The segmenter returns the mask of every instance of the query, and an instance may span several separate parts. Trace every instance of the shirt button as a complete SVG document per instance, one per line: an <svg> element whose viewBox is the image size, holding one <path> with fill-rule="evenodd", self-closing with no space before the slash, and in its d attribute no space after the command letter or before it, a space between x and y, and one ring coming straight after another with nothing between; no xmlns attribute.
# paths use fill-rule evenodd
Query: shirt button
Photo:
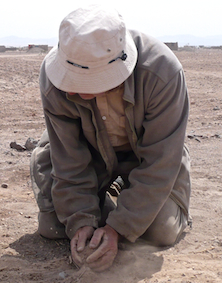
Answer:
<svg viewBox="0 0 222 283"><path fill-rule="evenodd" d="M106 121L104 120L106 120L106 116L102 116L102 120Z"/></svg>

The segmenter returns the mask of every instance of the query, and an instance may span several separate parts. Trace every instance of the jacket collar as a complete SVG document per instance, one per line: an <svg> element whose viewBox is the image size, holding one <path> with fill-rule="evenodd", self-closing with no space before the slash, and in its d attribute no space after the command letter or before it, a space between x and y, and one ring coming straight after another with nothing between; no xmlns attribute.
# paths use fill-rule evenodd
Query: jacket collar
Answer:
<svg viewBox="0 0 222 283"><path fill-rule="evenodd" d="M133 73L129 78L125 81L124 86L124 90L123 99L128 102L134 105L135 105L135 90L134 77Z"/></svg>

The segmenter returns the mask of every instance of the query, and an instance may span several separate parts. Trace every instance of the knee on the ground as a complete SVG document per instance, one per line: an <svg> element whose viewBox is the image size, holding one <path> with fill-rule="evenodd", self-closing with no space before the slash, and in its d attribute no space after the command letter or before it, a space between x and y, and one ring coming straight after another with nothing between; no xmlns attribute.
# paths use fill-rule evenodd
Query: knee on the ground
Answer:
<svg viewBox="0 0 222 283"><path fill-rule="evenodd" d="M168 221L164 222L157 222L153 223L147 231L143 234L142 238L152 243L153 245L158 246L164 247L165 246L170 246L174 245L178 237L178 228L174 225L173 225L171 221Z"/></svg>
<svg viewBox="0 0 222 283"><path fill-rule="evenodd" d="M42 236L49 239L61 239L68 238L65 232L65 227L58 219L55 212L53 211L51 212L40 212L39 215L38 219L39 221L38 233Z"/></svg>

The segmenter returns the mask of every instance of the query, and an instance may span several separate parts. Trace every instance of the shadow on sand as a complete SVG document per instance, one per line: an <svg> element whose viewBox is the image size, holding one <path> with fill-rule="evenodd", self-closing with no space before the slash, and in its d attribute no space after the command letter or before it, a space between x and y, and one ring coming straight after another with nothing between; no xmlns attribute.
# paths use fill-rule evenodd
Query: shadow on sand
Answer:
<svg viewBox="0 0 222 283"><path fill-rule="evenodd" d="M33 234L27 234L10 244L10 248L16 251L16 255L4 255L0 261L0 282L45 282L88 283L136 283L143 279L150 279L154 273L160 271L163 263L163 259L162 254L158 256L154 253L162 249L160 249L150 246L143 240L139 240L135 243L124 242L119 245L119 252L112 267L108 270L101 273L96 273L85 267L78 270L70 261L70 249L68 240L52 240L46 239L35 233Z"/></svg>

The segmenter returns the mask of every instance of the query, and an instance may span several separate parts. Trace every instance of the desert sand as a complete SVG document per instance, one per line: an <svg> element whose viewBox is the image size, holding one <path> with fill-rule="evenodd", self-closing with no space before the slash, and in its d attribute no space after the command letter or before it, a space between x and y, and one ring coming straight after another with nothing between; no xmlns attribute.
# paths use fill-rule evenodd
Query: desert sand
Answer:
<svg viewBox="0 0 222 283"><path fill-rule="evenodd" d="M0 97L1 101L0 116L0 231L0 282L16 283L25 282L105 283L190 282L222 282L222 133L222 50L206 49L194 49L190 51L174 51L184 67L190 98L190 114L186 137L186 143L190 150L191 162L192 192L190 210L193 220L193 227L185 230L180 241L173 247L162 249L149 246L140 240L134 244L125 242L120 245L119 253L113 266L108 270L99 274L95 273L84 267L79 270L71 263L69 244L69 240L52 241L40 237L37 232L38 222L37 223L38 208L35 201L30 182L29 166L31 150L25 150L19 151L10 147L11 142L15 142L23 147L29 137L38 141L45 127L38 85L39 69L45 54L17 52L0 53Z"/></svg>

